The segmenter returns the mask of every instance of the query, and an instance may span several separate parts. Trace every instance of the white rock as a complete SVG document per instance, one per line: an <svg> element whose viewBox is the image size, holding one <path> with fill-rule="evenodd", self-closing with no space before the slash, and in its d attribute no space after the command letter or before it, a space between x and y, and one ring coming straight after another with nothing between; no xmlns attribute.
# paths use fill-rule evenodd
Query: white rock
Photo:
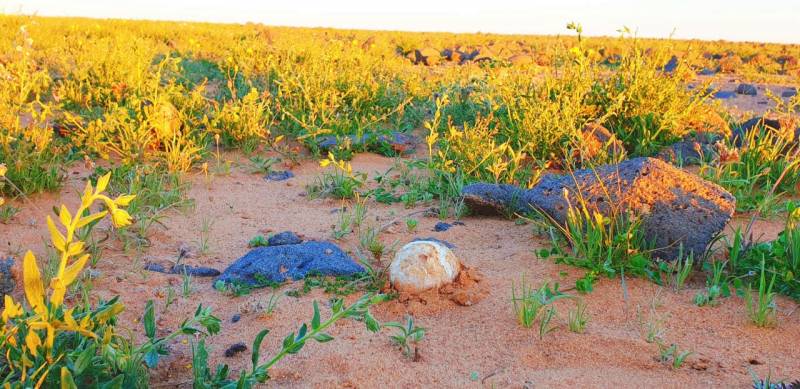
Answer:
<svg viewBox="0 0 800 389"><path fill-rule="evenodd" d="M430 241L415 241L407 244L398 251L389 269L390 280L395 289L402 292L416 293L435 288L453 282L458 275L462 267L460 261L450 249L441 243Z"/></svg>

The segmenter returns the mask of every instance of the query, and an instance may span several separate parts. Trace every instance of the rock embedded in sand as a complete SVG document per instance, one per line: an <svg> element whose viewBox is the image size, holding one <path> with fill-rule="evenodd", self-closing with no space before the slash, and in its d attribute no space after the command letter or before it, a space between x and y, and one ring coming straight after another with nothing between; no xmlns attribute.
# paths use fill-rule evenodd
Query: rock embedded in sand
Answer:
<svg viewBox="0 0 800 389"><path fill-rule="evenodd" d="M736 90L736 93L739 94L743 95L754 96L758 93L757 89L754 85L750 84L742 83L743 84L739 84Z"/></svg>
<svg viewBox="0 0 800 389"><path fill-rule="evenodd" d="M545 175L538 185L527 191L507 185L475 184L466 186L463 191L465 202L470 209L487 213L493 210L495 214L526 213L536 210L543 212L560 224L565 224L570 204L580 204L579 196L586 200L586 206L607 216L615 212L631 211L640 216L644 234L647 240L656 246L652 256L667 260L678 259L681 244L685 254L692 253L696 256L702 255L715 236L722 231L734 212L736 199L721 187L660 160L649 158L636 158L613 165L575 171L572 175Z"/></svg>
<svg viewBox="0 0 800 389"><path fill-rule="evenodd" d="M276 246L287 245L300 244L303 240L299 237L293 232L289 231L284 231L271 236L268 240L268 246Z"/></svg>
<svg viewBox="0 0 800 389"><path fill-rule="evenodd" d="M763 128L772 132L790 141L800 141L800 124L796 118L791 116L785 116L767 117L757 116L743 122L733 131L734 143L738 146L742 146L750 133L754 131L758 131Z"/></svg>
<svg viewBox="0 0 800 389"><path fill-rule="evenodd" d="M436 241L413 241L402 247L396 254L394 259L389 268L390 281L394 288L400 292L409 293L418 293L443 286L451 283L455 280L462 268L461 262L449 248L443 244Z"/></svg>
<svg viewBox="0 0 800 389"><path fill-rule="evenodd" d="M294 175L291 171L286 170L282 171L270 171L267 175L263 178L268 181L284 181L294 177Z"/></svg>
<svg viewBox="0 0 800 389"><path fill-rule="evenodd" d="M679 166L698 165L705 161L712 161L717 159L718 153L716 143L723 140L723 136L718 134L709 132L687 136L682 140L672 144L661 150L655 157L664 161L672 163Z"/></svg>
<svg viewBox="0 0 800 389"><path fill-rule="evenodd" d="M4 304L4 296L13 292L16 286L16 281L13 270L14 262L13 258L9 258L5 259L0 259L0 308L2 308Z"/></svg>
<svg viewBox="0 0 800 389"><path fill-rule="evenodd" d="M252 250L229 266L216 281L227 283L239 282L251 285L261 285L266 281L280 283L285 281L302 279L311 274L330 276L351 275L364 272L364 268L354 262L352 258L333 243L327 242L308 241L299 244L259 247Z"/></svg>

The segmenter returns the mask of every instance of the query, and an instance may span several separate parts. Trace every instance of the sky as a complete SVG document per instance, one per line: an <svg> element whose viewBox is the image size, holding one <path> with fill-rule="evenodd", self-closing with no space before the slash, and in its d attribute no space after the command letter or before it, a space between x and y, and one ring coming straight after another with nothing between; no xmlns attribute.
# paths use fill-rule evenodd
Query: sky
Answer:
<svg viewBox="0 0 800 389"><path fill-rule="evenodd" d="M582 23L586 35L615 36L620 28L629 27L641 37L675 38L792 43L800 43L800 0L550 0L393 0L389 1L337 0L179 0L0 0L0 12L31 14L46 16L83 16L87 17L246 23L256 22L268 25L418 31L480 32L553 35L568 33L565 27L569 21Z"/></svg>

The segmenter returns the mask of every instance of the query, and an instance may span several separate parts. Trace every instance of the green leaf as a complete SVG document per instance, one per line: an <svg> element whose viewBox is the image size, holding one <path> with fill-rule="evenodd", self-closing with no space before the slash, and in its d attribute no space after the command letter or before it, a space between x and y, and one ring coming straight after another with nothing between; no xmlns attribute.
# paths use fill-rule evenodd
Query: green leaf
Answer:
<svg viewBox="0 0 800 389"><path fill-rule="evenodd" d="M260 357L260 350L261 344L266 335L271 331L269 329L265 329L258 333L254 340L252 348L252 356L251 356L253 368L254 372L258 364L258 361Z"/></svg>
<svg viewBox="0 0 800 389"><path fill-rule="evenodd" d="M75 383L71 373L67 367L62 367L60 373L61 385L61 389L77 389L77 385Z"/></svg>
<svg viewBox="0 0 800 389"><path fill-rule="evenodd" d="M364 320L367 328L370 332L377 332L379 331L381 326L379 322L367 311L364 316Z"/></svg>
<svg viewBox="0 0 800 389"><path fill-rule="evenodd" d="M291 347L294 343L294 338L295 340L294 333L292 332L285 338L282 344L283 349L287 349Z"/></svg>
<svg viewBox="0 0 800 389"><path fill-rule="evenodd" d="M146 304L143 320L146 336L151 339L151 340L155 338L156 331L154 305L153 300L148 300Z"/></svg>
<svg viewBox="0 0 800 389"><path fill-rule="evenodd" d="M317 342L322 343L328 342L335 339L334 338L334 337L326 333L318 333L313 336L313 337Z"/></svg>
<svg viewBox="0 0 800 389"><path fill-rule="evenodd" d="M301 341L305 336L307 332L307 326L304 322L299 330L297 335L295 339L295 342Z"/></svg>
<svg viewBox="0 0 800 389"><path fill-rule="evenodd" d="M320 327L320 313L317 301L315 300L313 303L313 309L314 311L311 323L311 327L314 331Z"/></svg>

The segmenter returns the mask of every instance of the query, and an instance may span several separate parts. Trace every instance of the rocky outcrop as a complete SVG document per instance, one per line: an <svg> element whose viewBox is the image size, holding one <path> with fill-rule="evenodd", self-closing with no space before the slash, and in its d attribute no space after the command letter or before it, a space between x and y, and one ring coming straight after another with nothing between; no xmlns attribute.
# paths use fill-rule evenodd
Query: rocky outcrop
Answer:
<svg viewBox="0 0 800 389"><path fill-rule="evenodd" d="M216 281L221 281L225 283L242 283L252 285L263 285L264 281L279 283L289 280L295 280L302 279L311 274L329 276L351 275L364 272L364 268L354 262L352 258L333 243L327 242L308 241L298 244L293 244L255 248L229 266Z"/></svg>
<svg viewBox="0 0 800 389"><path fill-rule="evenodd" d="M702 254L716 235L722 231L735 210L735 198L721 187L660 160L649 158L636 158L613 165L607 165L592 169L579 170L570 175L545 175L533 189L525 190L510 185L476 184L466 186L462 192L465 202L473 212L499 214L541 212L560 224L566 224L568 208L584 203L588 208L609 216L626 212L632 212L640 217L645 238L656 247L652 255L667 260L677 259L682 245L685 253Z"/></svg>

